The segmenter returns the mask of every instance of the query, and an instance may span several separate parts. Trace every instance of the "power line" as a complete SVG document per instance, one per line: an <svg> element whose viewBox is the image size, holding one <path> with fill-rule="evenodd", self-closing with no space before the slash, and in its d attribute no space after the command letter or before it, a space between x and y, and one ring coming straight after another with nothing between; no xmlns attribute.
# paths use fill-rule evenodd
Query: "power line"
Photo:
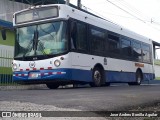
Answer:
<svg viewBox="0 0 160 120"><path fill-rule="evenodd" d="M124 0L116 0L117 2L126 8L130 11L134 13L135 14L136 14L141 17L145 17L145 21L149 21L148 20L149 19L150 21L151 18L145 15L140 11L136 8L134 7L130 4ZM146 20L146 19L147 19L147 20Z"/></svg>
<svg viewBox="0 0 160 120"><path fill-rule="evenodd" d="M112 2L108 0L106 0L106 1L115 6L121 10L132 16L145 23L147 23L145 21L134 15L120 7Z"/></svg>
<svg viewBox="0 0 160 120"><path fill-rule="evenodd" d="M156 21L149 17L148 16L146 16L141 12L140 11L128 3L124 0L119 1L119 0L115 0L128 9L130 10L139 16L139 15L142 15L147 18L147 20L145 19L144 21L147 22L151 23L151 24L157 24L157 25L160 25L160 23L156 22ZM122 1L124 2L122 3ZM149 19L149 20L148 20Z"/></svg>
<svg viewBox="0 0 160 120"><path fill-rule="evenodd" d="M120 9L130 15L136 18L144 23L157 30L160 31L160 29L152 26L146 23L148 22L152 24L154 23L158 25L160 25L160 23L156 22L153 21L151 17L151 21L143 20L136 16L132 14L126 10L125 10L112 2L108 0L106 0L106 1Z"/></svg>

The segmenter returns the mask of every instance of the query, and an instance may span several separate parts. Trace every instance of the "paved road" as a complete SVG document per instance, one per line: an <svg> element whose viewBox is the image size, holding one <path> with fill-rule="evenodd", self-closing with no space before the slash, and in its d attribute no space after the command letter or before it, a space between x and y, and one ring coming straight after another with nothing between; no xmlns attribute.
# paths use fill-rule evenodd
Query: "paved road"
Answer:
<svg viewBox="0 0 160 120"><path fill-rule="evenodd" d="M150 104L155 102L160 101L160 85L149 85L133 86L123 85L115 86L117 85L113 85L109 87L92 88L88 87L84 88L74 88L51 90L47 89L29 90L18 90L0 91L0 101L9 101L28 102L43 105L52 105L61 108L70 108L82 110L125 110L129 109L134 106L140 105L141 104L145 105L146 104Z"/></svg>

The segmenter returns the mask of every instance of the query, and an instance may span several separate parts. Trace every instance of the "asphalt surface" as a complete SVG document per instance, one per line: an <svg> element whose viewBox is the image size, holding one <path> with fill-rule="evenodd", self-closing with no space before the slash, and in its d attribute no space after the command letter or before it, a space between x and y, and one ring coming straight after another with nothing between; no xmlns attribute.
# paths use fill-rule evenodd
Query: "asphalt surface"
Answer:
<svg viewBox="0 0 160 120"><path fill-rule="evenodd" d="M70 108L80 110L100 111L101 110L109 111L116 110L128 110L132 108L136 107L140 105L150 105L156 102L160 102L160 85L151 85L131 86L125 85L121 84L123 85L113 85L109 87L105 87L93 88L89 87L73 88L63 88L54 90L50 90L46 88L39 89L33 90L16 90L0 91L0 101L10 101L23 102L27 102L42 105L51 105L60 108Z"/></svg>

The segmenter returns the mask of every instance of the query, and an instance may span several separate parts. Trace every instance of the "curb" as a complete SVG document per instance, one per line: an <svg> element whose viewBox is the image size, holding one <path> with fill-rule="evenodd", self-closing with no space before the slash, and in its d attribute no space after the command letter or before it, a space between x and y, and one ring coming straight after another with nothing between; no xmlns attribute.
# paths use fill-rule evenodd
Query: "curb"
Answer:
<svg viewBox="0 0 160 120"><path fill-rule="evenodd" d="M47 89L49 88L45 85L47 84L38 84L34 85L19 85L5 86L0 86L0 90L40 90ZM148 81L142 81L142 85L159 85L160 84L160 80L152 80ZM79 86L70 85L67 85L65 86L61 86L58 88L75 88ZM126 83L112 83L112 85L124 84Z"/></svg>
<svg viewBox="0 0 160 120"><path fill-rule="evenodd" d="M40 84L38 85L20 85L6 86L0 86L0 90L22 90L20 89L25 90L31 90L35 89L33 90L38 89L47 89L47 86L44 84Z"/></svg>

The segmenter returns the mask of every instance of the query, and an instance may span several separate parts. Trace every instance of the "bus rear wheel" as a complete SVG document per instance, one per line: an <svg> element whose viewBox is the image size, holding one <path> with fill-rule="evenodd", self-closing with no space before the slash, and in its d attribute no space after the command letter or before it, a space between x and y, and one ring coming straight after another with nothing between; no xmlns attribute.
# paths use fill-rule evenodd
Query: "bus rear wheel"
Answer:
<svg viewBox="0 0 160 120"><path fill-rule="evenodd" d="M140 85L142 80L142 73L138 70L136 73L136 82L131 82L127 84L131 85Z"/></svg>
<svg viewBox="0 0 160 120"><path fill-rule="evenodd" d="M136 74L136 82L135 83L136 85L140 85L142 80L142 75L140 71L137 71Z"/></svg>
<svg viewBox="0 0 160 120"><path fill-rule="evenodd" d="M57 89L59 86L59 84L48 83L46 84L49 89Z"/></svg>
<svg viewBox="0 0 160 120"><path fill-rule="evenodd" d="M97 67L95 68L94 68L92 76L93 82L91 83L90 84L91 87L100 87L102 84L103 78L103 74L102 70L99 70L101 69Z"/></svg>

